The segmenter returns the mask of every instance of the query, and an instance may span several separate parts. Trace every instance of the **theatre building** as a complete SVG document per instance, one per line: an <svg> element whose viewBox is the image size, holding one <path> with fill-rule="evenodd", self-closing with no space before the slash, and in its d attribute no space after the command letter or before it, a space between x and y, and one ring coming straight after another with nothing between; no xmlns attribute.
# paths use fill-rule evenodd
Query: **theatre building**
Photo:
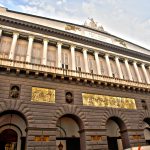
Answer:
<svg viewBox="0 0 150 150"><path fill-rule="evenodd" d="M79 25L71 23L18 12L9 10L0 6L0 150L121 150L140 145L150 145L150 51L142 47L113 35L109 33L92 19L87 20L83 25Z"/></svg>

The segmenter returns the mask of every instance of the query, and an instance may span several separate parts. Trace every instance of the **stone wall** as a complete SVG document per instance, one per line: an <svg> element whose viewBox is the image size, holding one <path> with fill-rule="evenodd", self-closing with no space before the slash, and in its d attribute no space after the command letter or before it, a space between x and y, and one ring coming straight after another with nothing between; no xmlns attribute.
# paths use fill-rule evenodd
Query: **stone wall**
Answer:
<svg viewBox="0 0 150 150"><path fill-rule="evenodd" d="M31 150L35 148L36 150L45 149L54 150L56 143L56 124L58 119L62 116L66 114L71 114L77 116L83 122L83 126L81 126L81 134L85 134L86 144L86 150L90 150L107 149L107 145L106 126L107 120L111 117L117 117L121 119L125 124L127 128L128 133L131 146L132 145L138 145L140 144L145 145L143 130L143 120L146 118L150 118L149 110L143 110L141 102L142 98L147 102L148 108L150 105L150 94L146 94L141 92L135 91L116 89L114 87L110 87L91 85L84 83L68 81L53 79L50 80L46 79L21 76L16 76L9 74L0 75L0 113L8 110L12 110L17 111L23 114L27 120L27 149ZM135 98L136 102L137 110L119 109L107 108L103 108L88 106L83 106L82 101L82 92L91 93L109 95L115 96ZM37 87L52 88L56 90L56 103L54 104L47 103L41 102L32 102L31 99L32 86ZM10 87L11 84L16 84L21 85L21 91L19 99L13 99L9 97ZM69 91L68 90L72 91L74 95L74 104L67 104L65 100L65 91ZM38 142L34 141L35 137L41 135L49 136L49 142ZM102 137L102 139L98 141L91 140L91 136L98 135ZM132 139L136 135L140 135L142 139Z"/></svg>

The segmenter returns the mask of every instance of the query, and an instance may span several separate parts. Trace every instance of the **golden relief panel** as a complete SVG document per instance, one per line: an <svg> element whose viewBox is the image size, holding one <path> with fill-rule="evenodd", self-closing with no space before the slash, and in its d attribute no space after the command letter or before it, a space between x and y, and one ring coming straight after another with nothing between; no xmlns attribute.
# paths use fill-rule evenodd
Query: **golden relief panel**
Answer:
<svg viewBox="0 0 150 150"><path fill-rule="evenodd" d="M83 105L89 106L104 107L120 108L131 109L136 109L135 99L129 98L118 97L110 96L102 95L98 95L92 94L82 93Z"/></svg>
<svg viewBox="0 0 150 150"><path fill-rule="evenodd" d="M43 88L36 87L32 87L32 101L37 102L44 102L51 103L55 103L55 90L51 89Z"/></svg>

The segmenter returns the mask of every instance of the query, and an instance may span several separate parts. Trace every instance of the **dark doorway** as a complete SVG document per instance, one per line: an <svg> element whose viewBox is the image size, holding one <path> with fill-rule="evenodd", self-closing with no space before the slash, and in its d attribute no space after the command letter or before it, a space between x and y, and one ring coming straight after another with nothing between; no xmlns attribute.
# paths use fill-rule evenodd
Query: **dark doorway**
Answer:
<svg viewBox="0 0 150 150"><path fill-rule="evenodd" d="M18 138L17 134L14 130L10 129L7 129L3 131L0 135L0 150L7 150L5 149L10 150L17 150L17 138Z"/></svg>
<svg viewBox="0 0 150 150"><path fill-rule="evenodd" d="M122 150L130 147L129 138L128 140L128 135L126 127L124 123L120 118L116 117L112 117L108 119L107 122L106 126L107 130L107 134L108 148L110 150L117 150L121 149Z"/></svg>
<svg viewBox="0 0 150 150"><path fill-rule="evenodd" d="M72 137L74 138L69 138L65 137L67 138L58 138L55 140L65 141L66 143L66 150L80 150L80 138Z"/></svg>
<svg viewBox="0 0 150 150"><path fill-rule="evenodd" d="M111 150L120 150L118 148L118 144L117 140L122 138L118 137L107 137L108 145L108 149Z"/></svg>
<svg viewBox="0 0 150 150"><path fill-rule="evenodd" d="M150 140L146 140L146 144L149 145L150 145Z"/></svg>

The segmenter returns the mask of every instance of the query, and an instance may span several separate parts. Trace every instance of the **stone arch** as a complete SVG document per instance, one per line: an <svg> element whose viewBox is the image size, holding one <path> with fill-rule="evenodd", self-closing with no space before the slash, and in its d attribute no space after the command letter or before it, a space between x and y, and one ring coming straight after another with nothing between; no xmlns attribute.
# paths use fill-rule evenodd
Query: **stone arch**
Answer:
<svg viewBox="0 0 150 150"><path fill-rule="evenodd" d="M56 112L52 120L51 124L55 127L58 119L65 115L70 115L75 116L81 119L79 120L82 120L83 126L82 124L82 128L87 128L88 124L88 122L85 115L77 106L71 105L65 105L61 107L59 107L59 108Z"/></svg>
<svg viewBox="0 0 150 150"><path fill-rule="evenodd" d="M28 106L29 105L25 104L22 102L18 100L6 100L8 101L4 101L0 102L0 115L8 111L13 111L19 114L20 114L26 118L27 122L27 126L30 124L34 122L34 120L32 112Z"/></svg>
<svg viewBox="0 0 150 150"><path fill-rule="evenodd" d="M150 112L148 111L142 111L139 116L139 122L138 126L140 129L144 129L144 121L146 118L150 118Z"/></svg>
<svg viewBox="0 0 150 150"><path fill-rule="evenodd" d="M102 118L100 126L103 128L107 127L106 126L107 121L108 119L113 117L120 118L125 124L128 129L130 126L130 125L127 118L122 112L121 110L117 109L110 108L106 110L103 115L103 118Z"/></svg>

